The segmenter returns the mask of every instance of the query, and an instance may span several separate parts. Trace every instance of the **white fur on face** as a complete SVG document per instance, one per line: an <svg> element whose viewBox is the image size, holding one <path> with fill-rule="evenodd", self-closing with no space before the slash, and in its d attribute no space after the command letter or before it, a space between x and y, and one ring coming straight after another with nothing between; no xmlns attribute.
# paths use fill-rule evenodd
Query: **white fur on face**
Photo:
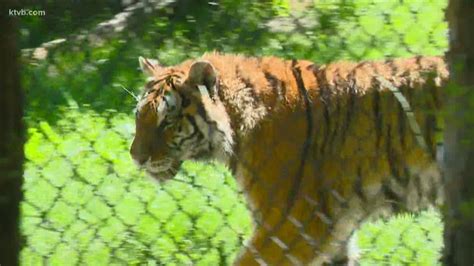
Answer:
<svg viewBox="0 0 474 266"><path fill-rule="evenodd" d="M172 168L172 166L173 160L171 159L166 158L164 159L163 159L155 161L148 160L145 164L145 169L151 173L156 174L163 172L165 172Z"/></svg>
<svg viewBox="0 0 474 266"><path fill-rule="evenodd" d="M232 152L234 141L234 133L231 127L230 123L230 119L224 106L221 101L214 101L209 98L203 97L202 99L205 110L207 115L209 119L216 122L217 128L212 131L213 134L210 137L210 141L217 147L221 148L217 150L216 159L221 160L222 156L227 157L232 154Z"/></svg>

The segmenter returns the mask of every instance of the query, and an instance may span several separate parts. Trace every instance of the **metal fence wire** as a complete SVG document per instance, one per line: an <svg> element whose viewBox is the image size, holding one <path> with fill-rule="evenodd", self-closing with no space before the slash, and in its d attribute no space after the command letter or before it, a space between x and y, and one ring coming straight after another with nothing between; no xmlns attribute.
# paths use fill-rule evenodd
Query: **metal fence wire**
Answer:
<svg viewBox="0 0 474 266"><path fill-rule="evenodd" d="M252 54L272 54L286 58L303 58L316 61L311 77L319 87L318 91L308 89L308 78L297 60L293 61L292 76L298 90L294 114L276 117L271 125L265 121L239 143L238 173L232 173L228 167L215 162L206 163L186 161L174 178L165 183L154 183L132 163L128 151L135 129L133 114L122 107L133 103L114 89L118 83L137 87L145 81L127 61L135 62L140 52L154 51L157 39L162 44L157 56L173 65L180 59L215 47L224 51L247 52L241 47L234 50L226 47L236 43L220 39L208 47L192 47L187 52L185 46L201 42L185 41L186 33L168 40L160 30L173 26L151 20L148 27L157 27L149 41L118 40L107 46L88 48L87 40L67 50L52 51L45 60L25 66L23 80L29 94L27 120L29 126L24 179L21 228L24 239L20 263L27 265L230 265L316 265L358 262L363 265L437 265L442 249L442 223L436 211L389 216L406 212L416 212L442 203L442 183L435 156L439 155L441 92L448 73L441 57L447 46L444 12L446 1L324 1L318 2L275 1L265 4L279 7L258 28L266 45L248 52ZM204 5L214 17L225 16L226 1ZM269 83L283 91L289 85L275 77L267 77ZM189 26L200 18L188 15L181 18ZM337 63L342 58L356 63ZM387 58L376 63L367 60Z"/></svg>

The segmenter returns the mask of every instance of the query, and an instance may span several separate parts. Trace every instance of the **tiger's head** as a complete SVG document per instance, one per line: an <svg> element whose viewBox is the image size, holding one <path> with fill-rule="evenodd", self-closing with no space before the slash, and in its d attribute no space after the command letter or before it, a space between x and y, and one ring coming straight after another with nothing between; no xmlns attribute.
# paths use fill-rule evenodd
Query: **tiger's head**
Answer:
<svg viewBox="0 0 474 266"><path fill-rule="evenodd" d="M146 170L149 175L160 181L173 177L184 160L220 159L227 158L232 149L233 135L228 115L217 93L217 74L213 66L208 61L195 61L186 72L177 68L164 68L151 60L140 57L139 62L142 70L149 78L143 93L138 101L135 114L136 128L135 136L130 149L131 156L138 166Z"/></svg>

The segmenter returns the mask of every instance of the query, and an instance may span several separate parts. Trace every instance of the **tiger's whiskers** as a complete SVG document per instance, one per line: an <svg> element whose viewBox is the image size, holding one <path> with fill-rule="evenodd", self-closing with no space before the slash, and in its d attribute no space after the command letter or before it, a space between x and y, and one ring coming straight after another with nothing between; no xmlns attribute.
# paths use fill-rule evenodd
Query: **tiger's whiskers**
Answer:
<svg viewBox="0 0 474 266"><path fill-rule="evenodd" d="M118 87L116 86L120 87L130 95L138 102L140 101L139 97L133 93L133 92L129 90L124 86L120 84L114 84L115 87Z"/></svg>

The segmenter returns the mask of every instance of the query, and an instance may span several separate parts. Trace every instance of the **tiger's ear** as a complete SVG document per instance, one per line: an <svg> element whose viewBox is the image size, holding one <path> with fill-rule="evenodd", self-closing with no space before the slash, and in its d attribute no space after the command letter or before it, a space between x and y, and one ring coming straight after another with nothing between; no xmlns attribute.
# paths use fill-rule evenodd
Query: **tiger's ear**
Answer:
<svg viewBox="0 0 474 266"><path fill-rule="evenodd" d="M217 93L216 88L217 75L215 69L210 62L206 61L197 61L191 65L188 76L187 81L191 86L199 86L204 85L212 98Z"/></svg>
<svg viewBox="0 0 474 266"><path fill-rule="evenodd" d="M143 73L149 76L153 76L159 69L160 67L158 61L154 59L145 58L140 56L138 60L139 60L139 64L141 69Z"/></svg>

